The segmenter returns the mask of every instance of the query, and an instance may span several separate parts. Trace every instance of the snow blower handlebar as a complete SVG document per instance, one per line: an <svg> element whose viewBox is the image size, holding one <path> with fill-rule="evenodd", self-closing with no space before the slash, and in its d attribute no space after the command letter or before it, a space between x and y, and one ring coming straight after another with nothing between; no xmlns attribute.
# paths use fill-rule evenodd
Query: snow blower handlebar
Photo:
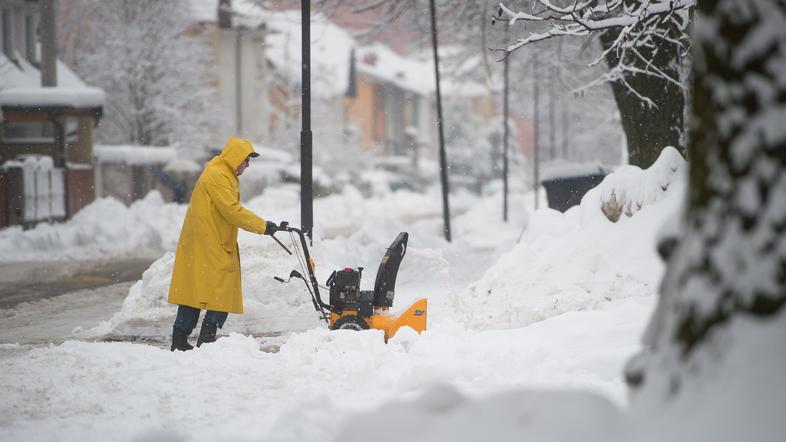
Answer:
<svg viewBox="0 0 786 442"><path fill-rule="evenodd" d="M322 319L329 323L329 316L327 312L331 312L333 308L322 300L319 291L319 286L314 271L314 266L313 261L310 255L306 239L302 230L295 227L290 227L288 222L282 220L278 227L278 231L282 231L298 235L300 240L300 248L294 240L295 251L302 250L302 256L298 252L298 259L302 260L300 265L305 267L308 274L308 280L301 274L294 270L290 273L290 278L295 277L302 279L306 285L307 289L311 295L315 309L319 312ZM292 252L279 241L275 236L271 235L276 241L280 245L292 256ZM275 277L275 279L281 282L285 282L283 278Z"/></svg>
<svg viewBox="0 0 786 442"><path fill-rule="evenodd" d="M292 255L292 253L279 239L274 236L274 233L269 236L273 239L290 255Z"/></svg>

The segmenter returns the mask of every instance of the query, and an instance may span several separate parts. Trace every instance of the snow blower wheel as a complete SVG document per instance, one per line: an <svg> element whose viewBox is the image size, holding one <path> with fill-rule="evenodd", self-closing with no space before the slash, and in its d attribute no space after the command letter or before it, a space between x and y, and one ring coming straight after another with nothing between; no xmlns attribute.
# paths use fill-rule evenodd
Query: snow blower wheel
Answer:
<svg viewBox="0 0 786 442"><path fill-rule="evenodd" d="M315 266L310 254L305 236L301 229L289 226L287 222L281 222L278 231L289 233L302 271L292 270L288 280L278 277L274 278L281 282L289 282L293 277L303 280L316 310L331 330L357 330L377 329L384 331L385 342L389 339L402 327L407 326L420 333L426 330L427 316L427 299L423 298L417 300L398 316L388 312L393 305L396 278L401 261L406 253L408 238L408 232L401 232L387 250L381 261L377 272L373 291L359 290L363 267L352 268L348 267L332 272L326 283L329 293L329 303L324 302L319 291L320 287L315 276ZM293 253L273 236L279 244L289 253Z"/></svg>
<svg viewBox="0 0 786 442"><path fill-rule="evenodd" d="M362 319L355 316L343 316L333 323L330 329L333 330L351 330L358 331L367 330L369 327L367 323Z"/></svg>

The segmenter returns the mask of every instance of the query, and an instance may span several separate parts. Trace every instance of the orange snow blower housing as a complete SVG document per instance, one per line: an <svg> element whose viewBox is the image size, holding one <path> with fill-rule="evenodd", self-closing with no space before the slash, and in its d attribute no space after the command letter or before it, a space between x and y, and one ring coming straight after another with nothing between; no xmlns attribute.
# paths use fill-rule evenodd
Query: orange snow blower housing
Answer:
<svg viewBox="0 0 786 442"><path fill-rule="evenodd" d="M289 227L286 222L282 222L279 231L290 232L300 261L309 275L308 280L295 270L290 273L290 278L295 277L303 280L310 294L315 308L331 330L347 329L354 330L378 329L384 332L385 341L393 337L400 328L407 326L420 333L427 329L427 299L423 298L417 300L399 315L390 312L394 300L396 279L399 266L407 250L408 233L402 231L395 239L383 257L377 272L374 289L370 291L360 290L360 284L363 268L346 268L332 272L326 283L329 293L329 303L324 303L319 292L319 286L314 275L314 267L304 235L300 229ZM296 233L299 237L300 247L294 237ZM282 282L286 282L281 278L275 277Z"/></svg>

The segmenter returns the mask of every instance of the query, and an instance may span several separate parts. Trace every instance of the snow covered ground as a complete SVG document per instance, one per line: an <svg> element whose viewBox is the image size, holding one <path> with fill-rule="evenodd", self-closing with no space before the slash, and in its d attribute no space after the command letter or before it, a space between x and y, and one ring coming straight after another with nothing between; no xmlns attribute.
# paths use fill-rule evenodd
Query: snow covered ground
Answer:
<svg viewBox="0 0 786 442"><path fill-rule="evenodd" d="M246 315L231 315L218 342L187 353L173 353L157 345L99 341L110 336L168 335L175 310L165 300L177 237L186 207L162 203L155 193L128 209L110 200L99 200L69 223L23 231L0 231L0 249L16 251L2 260L109 257L159 249L163 256L133 285L119 310L110 317L89 318L74 332L83 339L47 346L8 344L0 345L0 389L5 392L0 407L0 440L224 440L329 441L352 432L359 413L382 410L368 419L390 435L409 435L403 409L424 410L423 416L437 416L433 434L440 434L440 410L450 410L466 396L482 401L525 388L541 391L568 390L578 393L545 394L552 410L561 395L589 398L563 413L570 417L597 408L592 416L607 418L628 405L621 367L639 348L639 338L653 309L657 287L663 268L653 249L658 226L673 214L682 196L678 181L681 162L667 156L667 167L628 173L629 178L610 180L588 194L582 205L563 214L546 209L531 212L532 195L513 195L511 222L501 222L501 197L452 196L454 242L447 244L441 236L440 201L437 189L425 194L394 192L365 199L353 189L316 201L316 238L313 251L320 282L334 269L358 265L368 269L362 288L370 288L380 258L399 230L410 232L409 249L400 269L394 308L402 308L418 297L429 298L429 330L420 336L406 328L385 345L380 332L329 332L318 321L307 294L297 282L282 286L271 277L286 276L297 263L268 238L247 234L239 236ZM248 202L247 206L268 219L298 222L298 189L279 186ZM640 210L611 224L600 211L599 204L611 186L639 200ZM491 410L507 409L521 402L516 394L511 401L493 399ZM626 192L642 182L651 183L647 192ZM390 428L382 417L390 411L394 419Z"/></svg>

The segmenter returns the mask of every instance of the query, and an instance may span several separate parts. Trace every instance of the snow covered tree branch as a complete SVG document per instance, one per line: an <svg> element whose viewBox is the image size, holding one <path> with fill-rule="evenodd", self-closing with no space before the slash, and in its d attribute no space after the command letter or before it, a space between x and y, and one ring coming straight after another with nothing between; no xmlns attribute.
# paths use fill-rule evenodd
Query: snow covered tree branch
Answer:
<svg viewBox="0 0 786 442"><path fill-rule="evenodd" d="M642 167L650 166L664 146L670 145L685 153L684 115L686 98L688 94L688 62L692 42L687 32L696 0L577 0L557 2L553 0L533 0L528 12L515 11L501 2L492 21L506 21L513 25L522 24L526 34L498 49L506 57L524 46L566 36L579 37L598 35L604 52L588 65L593 66L604 60L609 68L607 72L582 88L606 83L610 84L619 108L623 128L626 134L630 163Z"/></svg>
<svg viewBox="0 0 786 442"><path fill-rule="evenodd" d="M571 6L560 7L548 0L536 0L532 7L532 13L515 12L500 2L497 16L491 20L506 20L512 24L534 22L548 26L544 31L531 32L502 49L506 56L525 45L563 36L586 36L599 31L616 30L616 37L593 64L600 63L612 50L619 60L618 65L611 67L611 75L605 76L606 80L622 79L628 73L655 75L684 88L683 83L654 64L646 52L657 50L656 46L662 43L671 44L678 48L680 57L686 56L690 49L690 40L686 33L690 20L689 10L695 6L696 0L632 0L588 1L574 0ZM650 105L654 105L650 99L641 98Z"/></svg>

